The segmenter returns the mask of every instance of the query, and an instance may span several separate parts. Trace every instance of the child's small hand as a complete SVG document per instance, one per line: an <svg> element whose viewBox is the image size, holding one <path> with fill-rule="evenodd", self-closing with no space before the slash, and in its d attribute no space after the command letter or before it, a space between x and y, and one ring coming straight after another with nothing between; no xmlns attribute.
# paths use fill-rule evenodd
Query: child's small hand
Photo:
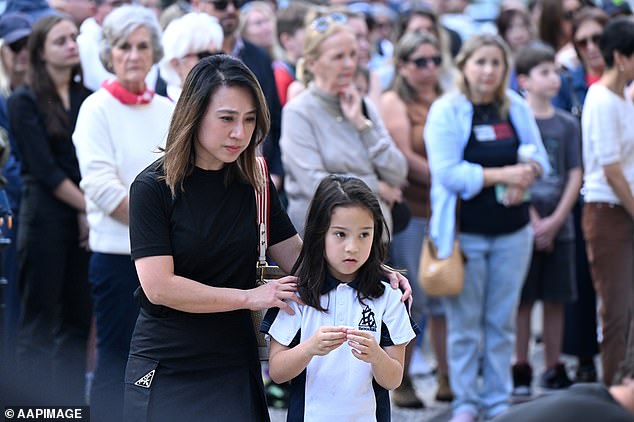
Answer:
<svg viewBox="0 0 634 422"><path fill-rule="evenodd" d="M347 332L347 337L348 343L351 347L353 355L357 358L368 363L376 363L378 360L384 353L383 349L379 345L371 332L367 331L354 330L348 329Z"/></svg>
<svg viewBox="0 0 634 422"><path fill-rule="evenodd" d="M307 342L308 352L314 356L324 356L341 346L346 340L346 327L333 327L325 326L319 328Z"/></svg>

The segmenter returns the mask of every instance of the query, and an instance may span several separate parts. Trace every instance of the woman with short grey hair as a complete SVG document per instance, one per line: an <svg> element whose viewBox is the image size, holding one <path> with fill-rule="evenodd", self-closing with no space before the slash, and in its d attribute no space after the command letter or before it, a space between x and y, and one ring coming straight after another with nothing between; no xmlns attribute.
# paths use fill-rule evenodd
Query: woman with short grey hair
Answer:
<svg viewBox="0 0 634 422"><path fill-rule="evenodd" d="M223 37L223 31L217 19L205 13L189 13L170 22L163 34L162 41L165 54L159 64L161 73L167 83L167 96L174 101L178 100L181 90L181 86L190 70L203 58L222 50Z"/></svg>
<svg viewBox="0 0 634 422"><path fill-rule="evenodd" d="M97 327L97 345L98 359L91 394L91 420L122 420L124 375L131 335L140 308L132 295L140 285L130 255L128 224L128 194L131 183L138 173L157 158L156 152L163 146L173 108L172 102L148 89L145 79L150 69L162 56L163 52L160 42L161 33L155 15L141 6L123 6L110 13L104 22L100 56L105 66L116 76L106 82L82 104L73 136L82 177L80 185L86 197L92 255L90 265L93 304Z"/></svg>
<svg viewBox="0 0 634 422"><path fill-rule="evenodd" d="M107 70L116 74L112 62L112 49L116 46L121 46L127 43L130 36L134 32L140 27L145 28L148 32L152 54L152 64L158 63L163 56L163 47L161 41L162 33L158 22L155 16L149 9L139 6L124 6L124 13L113 13L109 14L104 22L99 54L100 60Z"/></svg>

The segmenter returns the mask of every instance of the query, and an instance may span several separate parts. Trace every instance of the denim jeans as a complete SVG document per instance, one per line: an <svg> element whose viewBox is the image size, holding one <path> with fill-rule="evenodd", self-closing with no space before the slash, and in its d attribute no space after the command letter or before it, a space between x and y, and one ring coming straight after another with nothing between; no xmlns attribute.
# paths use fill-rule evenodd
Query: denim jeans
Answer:
<svg viewBox="0 0 634 422"><path fill-rule="evenodd" d="M458 296L446 298L445 303L448 333L448 353L450 381L455 397L453 404L454 413L469 412L476 417L481 409L486 418L491 418L508 409L512 384L510 367L514 345L515 319L522 286L527 272L532 251L533 237L532 227L528 225L510 234L489 236L485 235L461 233L459 237L462 249L467 258L463 291ZM481 365L482 383L477 379Z"/></svg>

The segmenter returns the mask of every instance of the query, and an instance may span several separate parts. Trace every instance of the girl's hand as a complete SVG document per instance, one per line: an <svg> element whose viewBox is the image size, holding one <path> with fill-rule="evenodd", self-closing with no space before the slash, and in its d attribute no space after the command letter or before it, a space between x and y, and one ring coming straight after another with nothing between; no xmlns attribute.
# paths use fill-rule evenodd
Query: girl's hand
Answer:
<svg viewBox="0 0 634 422"><path fill-rule="evenodd" d="M324 356L341 346L346 339L346 327L322 326L306 341L307 352L312 356Z"/></svg>
<svg viewBox="0 0 634 422"><path fill-rule="evenodd" d="M340 104L344 117L352 123L357 128L363 127L366 118L363 116L361 102L362 98L354 84L350 84L346 89L339 93Z"/></svg>
<svg viewBox="0 0 634 422"><path fill-rule="evenodd" d="M379 362L378 361L385 353L376 340L372 332L366 331L347 329L347 336L346 336L348 343L351 347L353 355L358 359L371 364Z"/></svg>
<svg viewBox="0 0 634 422"><path fill-rule="evenodd" d="M265 284L247 291L248 299L248 309L253 310L261 310L276 307L287 312L294 316L294 311L285 301L291 300L303 306L303 303L295 293L297 290L297 278L294 276L287 276L276 280L270 280Z"/></svg>

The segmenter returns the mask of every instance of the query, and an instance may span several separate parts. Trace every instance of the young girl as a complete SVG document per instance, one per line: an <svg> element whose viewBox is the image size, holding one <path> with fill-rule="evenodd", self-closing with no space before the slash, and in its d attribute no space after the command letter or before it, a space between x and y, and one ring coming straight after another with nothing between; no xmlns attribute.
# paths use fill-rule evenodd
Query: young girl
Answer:
<svg viewBox="0 0 634 422"><path fill-rule="evenodd" d="M304 245L293 271L298 277L298 294L305 305L289 301L295 315L273 309L268 311L261 330L271 336L270 364L269 371L271 378L278 383L293 380L287 420L371 420L386 421L390 419L389 395L387 390L396 388L402 381L405 346L415 335L417 329L410 320L405 306L400 299L400 292L386 287L381 266L385 258L386 249L382 239L385 224L376 195L359 179L332 175L322 180L311 203L306 224Z"/></svg>

